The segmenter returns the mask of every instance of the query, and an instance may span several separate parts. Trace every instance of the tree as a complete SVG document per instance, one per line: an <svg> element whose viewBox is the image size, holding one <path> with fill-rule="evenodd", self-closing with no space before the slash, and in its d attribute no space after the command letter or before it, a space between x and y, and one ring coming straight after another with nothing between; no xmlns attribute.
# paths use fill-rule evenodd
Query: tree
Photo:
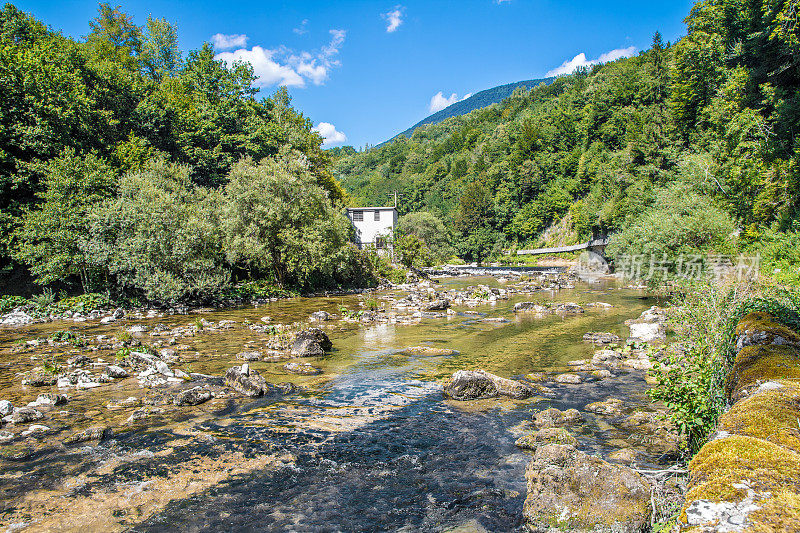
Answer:
<svg viewBox="0 0 800 533"><path fill-rule="evenodd" d="M116 184L116 174L105 160L92 154L80 158L73 149L66 149L62 155L45 165L45 189L38 196L42 203L25 213L22 225L17 235L18 241L14 258L29 265L37 283L45 285L57 282L67 283L75 276L79 277L82 288L88 293L97 288L97 281L102 271L80 246L88 230L87 219L91 211L103 201L111 196Z"/></svg>
<svg viewBox="0 0 800 533"><path fill-rule="evenodd" d="M87 37L87 42L98 60L111 62L124 67L128 70L137 70L139 66L139 57L142 51L142 38L141 29L133 23L133 17L122 12L120 6L112 7L107 3L101 3L98 7L98 16L89 23L92 31Z"/></svg>
<svg viewBox="0 0 800 533"><path fill-rule="evenodd" d="M432 261L445 261L453 255L454 250L451 244L452 237L450 232L439 218L428 212L413 212L399 218L396 230L399 236L413 235L418 238L429 251Z"/></svg>
<svg viewBox="0 0 800 533"><path fill-rule="evenodd" d="M226 237L226 254L229 261L246 269L256 276L270 275L281 285L292 284L307 286L335 276L342 249L347 248L352 229L348 220L333 208L324 190L318 186L308 167L308 163L300 154L285 152L277 159L267 158L256 164L246 159L233 166L225 190L226 202L223 212L223 225Z"/></svg>
<svg viewBox="0 0 800 533"><path fill-rule="evenodd" d="M177 27L164 19L158 19L148 16L145 34L142 43L142 57L143 67L149 76L158 81L165 75L173 76L177 74L182 62L180 50L178 46Z"/></svg>

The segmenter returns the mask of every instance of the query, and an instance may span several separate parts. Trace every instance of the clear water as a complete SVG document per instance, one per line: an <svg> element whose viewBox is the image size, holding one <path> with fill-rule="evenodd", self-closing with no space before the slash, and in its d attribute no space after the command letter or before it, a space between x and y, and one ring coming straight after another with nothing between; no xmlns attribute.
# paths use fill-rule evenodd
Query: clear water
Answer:
<svg viewBox="0 0 800 533"><path fill-rule="evenodd" d="M301 386L298 393L246 401L232 396L193 408L169 409L126 431L124 421L131 411L111 411L102 407L105 402L144 394L133 379L91 391L76 391L52 434L26 459L0 462L0 525L27 524L32 530L87 529L154 531L511 531L520 529L528 454L513 445L516 438L528 432L532 412L547 407L578 408L613 395L635 405L646 405L645 383L638 371L578 385L554 385L554 395L521 401L498 400L458 403L442 399L440 380L456 370L482 368L506 377L521 377L530 372L566 370L565 362L590 357L595 348L580 341L586 331L609 331L626 336L624 322L653 304L638 292L599 286L544 293L457 311L457 315L412 325L332 323L328 332L336 348L330 356L308 360L325 371L318 378L287 375L278 363L253 363L271 382L292 381ZM261 307L204 313L209 321L236 320L235 329L210 332L177 341L191 346L189 361L175 367L218 376L235 363L234 354L265 345L265 336L240 325L269 314L277 324L301 321L316 309L337 312L340 305L357 308L357 297L286 300ZM0 382L3 397L19 403L32 400L41 391L21 387L15 373L33 366L39 353L12 353L14 341L44 336L65 326L62 322L0 332ZM611 309L589 309L581 316L514 317L513 304L520 300L608 302ZM606 455L631 435L588 414L586 423L576 429L581 449ZM92 445L63 448L57 444L59 435L97 422L118 428L113 439ZM452 348L460 353L444 357L413 357L398 353L402 348L424 344ZM197 315L125 321L125 325L190 324ZM120 326L83 323L69 327L92 335L118 333ZM496 282L484 279L443 281L449 286ZM643 462L656 465L663 459L645 452ZM482 321L493 316L509 318L507 323Z"/></svg>

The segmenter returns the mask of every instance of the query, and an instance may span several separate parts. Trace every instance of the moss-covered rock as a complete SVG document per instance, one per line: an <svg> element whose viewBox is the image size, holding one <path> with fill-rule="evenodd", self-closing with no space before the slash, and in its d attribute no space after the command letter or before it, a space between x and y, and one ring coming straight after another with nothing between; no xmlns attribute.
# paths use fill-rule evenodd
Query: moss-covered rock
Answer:
<svg viewBox="0 0 800 533"><path fill-rule="evenodd" d="M726 381L725 391L731 402L741 398L754 388L767 381L782 379L800 379L800 351L796 347L784 345L751 345L743 348L739 351L734 361L733 367Z"/></svg>
<svg viewBox="0 0 800 533"><path fill-rule="evenodd" d="M763 312L752 312L741 319L736 329L737 343L738 349L751 345L791 345L800 346L800 335L796 332L775 320L771 315Z"/></svg>
<svg viewBox="0 0 800 533"><path fill-rule="evenodd" d="M563 428L545 428L519 438L515 443L519 447L525 449L535 449L544 444L564 444L573 445L577 444L577 440L570 432Z"/></svg>
<svg viewBox="0 0 800 533"><path fill-rule="evenodd" d="M645 479L630 468L609 463L596 457L585 454L568 445L549 444L538 447L526 471L528 490L523 512L526 527L533 532L567 531L578 532L638 533L649 526L650 504L650 486Z"/></svg>
<svg viewBox="0 0 800 533"><path fill-rule="evenodd" d="M759 438L791 449L796 452L800 452L800 427L797 422L800 418L800 383L771 381L763 384L749 397L737 403L719 419L718 432Z"/></svg>
<svg viewBox="0 0 800 533"><path fill-rule="evenodd" d="M800 454L771 442L749 436L733 435L707 443L691 461L689 467L691 474L690 483L681 517L682 524L699 527L713 526L722 522L740 523L751 531L795 531L787 523L796 519L800 510L798 499L786 498L785 494L797 494L800 489ZM781 498L781 503L790 507L782 507L776 503L776 498Z"/></svg>

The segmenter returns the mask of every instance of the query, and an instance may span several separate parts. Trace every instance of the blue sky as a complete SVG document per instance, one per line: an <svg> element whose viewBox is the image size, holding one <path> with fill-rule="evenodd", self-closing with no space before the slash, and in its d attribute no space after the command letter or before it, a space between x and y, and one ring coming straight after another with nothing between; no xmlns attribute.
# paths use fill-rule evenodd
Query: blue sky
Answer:
<svg viewBox="0 0 800 533"><path fill-rule="evenodd" d="M260 75L264 94L273 92L281 83L288 86L294 105L322 129L330 145L351 144L358 147L384 141L453 100L496 85L542 77L567 63L562 71L588 61L634 53L649 47L653 33L659 29L666 40L675 41L685 33L684 20L693 2L510 0L413 1L394 2L372 1L217 1L115 0L142 25L148 15L166 18L178 26L181 48L185 51L200 47L204 41L215 42L221 58L250 60ZM98 3L80 0L40 1L18 1L14 4L66 34L79 38L89 33L88 21L96 15Z"/></svg>

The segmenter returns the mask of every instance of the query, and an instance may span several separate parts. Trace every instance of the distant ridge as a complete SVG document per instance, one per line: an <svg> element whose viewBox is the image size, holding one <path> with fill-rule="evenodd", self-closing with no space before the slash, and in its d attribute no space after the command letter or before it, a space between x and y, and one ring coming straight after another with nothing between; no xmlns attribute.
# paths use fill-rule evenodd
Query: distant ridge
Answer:
<svg viewBox="0 0 800 533"><path fill-rule="evenodd" d="M499 86L481 91L474 94L468 98L457 102L425 118L406 130L381 144L385 144L401 136L410 137L416 128L425 125L438 123L448 118L463 115L475 110L500 102L511 95L516 88L524 86L530 89L542 83L549 84L555 77L521 81Z"/></svg>

